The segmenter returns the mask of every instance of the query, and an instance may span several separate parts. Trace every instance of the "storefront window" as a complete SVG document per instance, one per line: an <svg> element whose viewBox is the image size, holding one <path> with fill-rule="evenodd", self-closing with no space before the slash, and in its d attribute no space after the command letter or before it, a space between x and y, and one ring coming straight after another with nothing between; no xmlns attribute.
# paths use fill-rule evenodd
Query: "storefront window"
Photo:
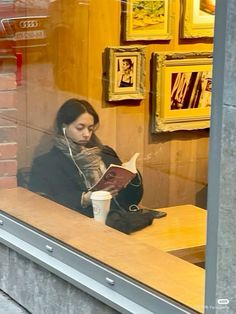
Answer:
<svg viewBox="0 0 236 314"><path fill-rule="evenodd" d="M202 282L196 286L201 287L200 298L203 303L204 289L204 262L205 242L209 128L212 75L212 24L206 39L193 33L194 38L190 42L180 11L180 4L169 1L152 1L82 0L28 1L1 1L0 48L0 72L6 82L1 92L7 91L8 107L1 104L1 115L4 121L8 121L6 135L14 129L13 140L9 137L9 145L17 144L15 164L17 168L17 182L4 187L21 186L68 208L78 211L78 221L82 218L80 231L83 244L55 231L51 236L60 235L60 241L112 268L158 293L169 295L163 284L159 292L152 277L157 277L161 274L152 274L143 281L144 269L131 269L122 256L122 244L127 247L133 242L143 246L143 251L131 253L146 264L159 263L152 259L160 252L179 258L170 262L172 271L176 262L179 270L182 264L202 278ZM141 208L157 210L168 214L150 221L142 230L125 235L123 227L119 225L120 232L107 226L105 232L100 222L94 222L90 198L91 194L86 188L91 187L109 164L118 162L116 152L122 162L128 161L135 153L139 153L137 160L138 175L133 179L130 189L119 199L117 188L109 189L113 197L113 209L129 211L133 204ZM48 157L48 170L43 166L35 170L44 180L51 180L48 186L29 181L35 159L51 151L53 147L60 151L69 167L62 164L53 175L52 169L56 164ZM79 99L87 109L75 118L67 115L74 115L73 108L59 111L62 105L70 99ZM116 234L122 235L117 245L117 265L103 247L109 237L109 248L116 240ZM96 249L89 241L92 230L86 231L90 220L93 228L101 229L103 242L98 240ZM214 15L212 1L207 10L207 1L201 1L200 13L211 20ZM200 312L201 305L186 302L186 306ZM51 219L48 228L40 231L57 230ZM197 281L191 275L185 280L189 283ZM180 302L178 294L174 293L176 303ZM62 210L63 222L68 213ZM100 157L104 149L107 157ZM151 256L142 256L149 251ZM93 108L99 117L99 124ZM86 236L89 242L84 245ZM93 133L99 138L94 140ZM165 264L163 255L161 264ZM94 108L87 107L87 102ZM93 146L89 141L92 136ZM95 168L86 166L93 164Z"/></svg>

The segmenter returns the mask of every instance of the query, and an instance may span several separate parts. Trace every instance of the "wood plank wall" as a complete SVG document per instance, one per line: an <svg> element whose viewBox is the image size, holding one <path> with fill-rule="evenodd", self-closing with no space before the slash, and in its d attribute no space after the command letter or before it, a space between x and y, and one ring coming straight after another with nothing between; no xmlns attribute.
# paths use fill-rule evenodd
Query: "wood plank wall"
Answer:
<svg viewBox="0 0 236 314"><path fill-rule="evenodd" d="M179 40L179 1L171 1L173 8L172 24L173 28L173 39L169 41L125 42L121 40L121 1L113 0L92 0L88 1L62 0L52 1L49 9L50 25L48 33L48 46L43 48L26 49L24 55L23 84L19 93L19 114L20 124L18 130L19 153L18 161L19 167L29 166L34 156L43 152L50 147L53 129L55 113L64 100L70 97L79 97L89 99L100 115L101 123L98 133L103 142L114 147L124 161L137 151L141 153L138 163L139 168L143 174L145 190L143 204L153 207L161 207L188 203L205 206L206 196L208 149L208 130L185 131L157 134L150 134L150 62L152 51L212 51L212 39L197 39ZM146 46L146 82L145 99L141 101L128 101L109 103L104 102L102 79L104 58L103 53L107 46L142 44Z"/></svg>

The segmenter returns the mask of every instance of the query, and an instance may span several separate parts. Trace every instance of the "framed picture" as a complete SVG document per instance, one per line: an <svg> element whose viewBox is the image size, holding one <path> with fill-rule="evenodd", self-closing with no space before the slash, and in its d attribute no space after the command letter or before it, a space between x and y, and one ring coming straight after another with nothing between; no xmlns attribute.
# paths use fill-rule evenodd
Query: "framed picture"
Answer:
<svg viewBox="0 0 236 314"><path fill-rule="evenodd" d="M124 11L123 9L124 32L124 39L128 41L143 40L169 40L171 37L171 32L170 30L171 26L170 15L171 17L170 8L170 0L148 0L144 1L138 0L125 0L123 5Z"/></svg>
<svg viewBox="0 0 236 314"><path fill-rule="evenodd" d="M182 10L181 19L181 27L180 36L183 38L188 38L209 37L213 37L214 31L215 9L215 0L182 0L181 5L181 12Z"/></svg>
<svg viewBox="0 0 236 314"><path fill-rule="evenodd" d="M111 101L116 101L128 99L144 99L144 89L145 67L145 55L144 48L135 46L124 47L120 46L121 47L108 47L105 52L106 58L106 100Z"/></svg>
<svg viewBox="0 0 236 314"><path fill-rule="evenodd" d="M208 52L195 52L191 53L153 53L153 107L153 116L152 131L155 133L160 132L182 130L202 129L210 126L211 97L212 77L212 53Z"/></svg>

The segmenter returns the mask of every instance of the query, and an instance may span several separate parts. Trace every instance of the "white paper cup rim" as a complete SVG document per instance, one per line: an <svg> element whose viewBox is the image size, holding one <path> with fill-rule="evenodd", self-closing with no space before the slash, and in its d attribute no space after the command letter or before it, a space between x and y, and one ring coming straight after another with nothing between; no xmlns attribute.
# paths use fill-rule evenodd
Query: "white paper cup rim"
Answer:
<svg viewBox="0 0 236 314"><path fill-rule="evenodd" d="M92 200L108 200L112 198L111 194L109 193L111 192L105 191L94 191L96 192L92 192L91 197Z"/></svg>

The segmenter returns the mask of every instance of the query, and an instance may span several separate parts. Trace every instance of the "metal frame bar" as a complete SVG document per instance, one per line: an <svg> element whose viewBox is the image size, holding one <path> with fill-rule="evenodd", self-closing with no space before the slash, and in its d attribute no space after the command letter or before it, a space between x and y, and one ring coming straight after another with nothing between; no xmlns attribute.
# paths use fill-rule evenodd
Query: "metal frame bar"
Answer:
<svg viewBox="0 0 236 314"><path fill-rule="evenodd" d="M227 10L229 5L228 1L216 0L216 7L214 41L213 68L213 79L212 102L210 138L209 153L209 161L208 180L209 182L208 189L207 210L208 208L207 227L206 265L205 308L205 313L214 313L218 312L217 307L221 306L216 299L217 273L218 238L219 226L220 188L224 185L221 183L222 177L221 172L221 151L223 110L224 87L225 59L226 49L225 45L227 14Z"/></svg>

